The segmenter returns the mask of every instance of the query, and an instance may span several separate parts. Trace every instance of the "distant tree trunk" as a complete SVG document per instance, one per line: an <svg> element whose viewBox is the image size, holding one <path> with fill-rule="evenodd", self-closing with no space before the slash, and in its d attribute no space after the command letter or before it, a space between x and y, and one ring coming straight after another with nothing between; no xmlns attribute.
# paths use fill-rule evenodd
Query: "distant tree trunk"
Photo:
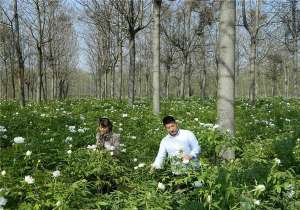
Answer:
<svg viewBox="0 0 300 210"><path fill-rule="evenodd" d="M43 57L42 48L38 45L37 44L38 54L38 90L37 88L38 92L38 102L40 103L42 101L43 81L43 71L42 73L43 65Z"/></svg>
<svg viewBox="0 0 300 210"><path fill-rule="evenodd" d="M191 53L189 48L189 44L191 37L191 11L192 13L191 6L191 2L193 1L189 1L189 2L187 5L187 25L185 30L186 34L185 37L186 35L185 45L187 49L185 50L189 51L187 53L185 74L187 71L188 81L188 95L189 97L192 96L192 80L191 82L192 77L191 60Z"/></svg>
<svg viewBox="0 0 300 210"><path fill-rule="evenodd" d="M255 104L256 96L256 38L251 37L250 55L250 84L249 95L251 104Z"/></svg>
<svg viewBox="0 0 300 210"><path fill-rule="evenodd" d="M119 65L120 73L120 85L119 89L120 87L119 92L120 92L119 95L119 100L122 100L123 93L122 95L123 89L123 51L122 47L123 47L122 41L120 41L119 49L120 59L119 57L120 61Z"/></svg>
<svg viewBox="0 0 300 210"><path fill-rule="evenodd" d="M153 32L153 81L152 79L153 85L153 113L157 116L160 112L160 18L161 0L153 0L153 15L154 19Z"/></svg>
<svg viewBox="0 0 300 210"><path fill-rule="evenodd" d="M130 56L129 71L128 88L128 101L129 105L133 105L135 97L135 52L136 54L135 45L135 33L133 30L129 35L129 58Z"/></svg>
<svg viewBox="0 0 300 210"><path fill-rule="evenodd" d="M166 69L164 87L166 94L166 96L165 94L166 98L169 98L169 89L170 83L169 85L170 81L170 71L171 67L170 64L166 64Z"/></svg>
<svg viewBox="0 0 300 210"><path fill-rule="evenodd" d="M108 69L105 70L104 86L104 98L106 99L108 96Z"/></svg>
<svg viewBox="0 0 300 210"><path fill-rule="evenodd" d="M289 89L288 91L289 87L288 80L289 79L288 72L288 68L286 63L285 61L284 68L284 80L285 94L285 98L288 98L289 96Z"/></svg>
<svg viewBox="0 0 300 210"><path fill-rule="evenodd" d="M193 94L192 83L192 67L191 58L191 54L188 58L188 68L187 66L188 70L188 95L190 98Z"/></svg>
<svg viewBox="0 0 300 210"><path fill-rule="evenodd" d="M180 96L183 100L185 97L185 80L187 65L187 61L188 57L186 54L184 55L183 66L181 70L180 86Z"/></svg>
<svg viewBox="0 0 300 210"><path fill-rule="evenodd" d="M11 50L9 54L10 60L10 67L11 75L12 91L12 98L15 99L16 99L16 95L15 80L15 66L14 55L14 51L11 52Z"/></svg>
<svg viewBox="0 0 300 210"><path fill-rule="evenodd" d="M222 1L221 4L220 16L219 43L219 71L218 94L217 109L218 123L222 131L229 131L233 136L235 132L234 112L235 86L234 78L235 80L235 29L236 9L236 5L235 1Z"/></svg>
<svg viewBox="0 0 300 210"><path fill-rule="evenodd" d="M298 45L297 38L294 38L293 43L293 96L297 98L299 97L298 82L298 48L297 43Z"/></svg>
<svg viewBox="0 0 300 210"><path fill-rule="evenodd" d="M272 97L275 97L277 93L276 92L276 86L277 82L275 78L273 78L272 81Z"/></svg>
<svg viewBox="0 0 300 210"><path fill-rule="evenodd" d="M250 28L250 27L247 20L246 13L245 4L245 0L243 0L242 3L242 9L243 23L245 28L249 34L251 39L250 42L250 77L249 96L250 102L251 104L255 104L256 98L256 68L257 70L256 64L257 64L256 60L257 56L256 55L257 41L257 37L259 29L259 24L260 8L261 0L256 0L256 7L254 23L253 28Z"/></svg>
<svg viewBox="0 0 300 210"><path fill-rule="evenodd" d="M5 69L5 99L7 102L8 98L8 68L6 59L4 63Z"/></svg>
<svg viewBox="0 0 300 210"><path fill-rule="evenodd" d="M207 77L206 62L206 56L205 39L205 34L203 29L202 42L201 56L202 58L202 71L201 82L200 80L201 84L201 98L203 98L203 100L206 96L206 81Z"/></svg>
<svg viewBox="0 0 300 210"><path fill-rule="evenodd" d="M139 65L138 71L139 69L139 97L141 98L143 96L142 91L142 78L143 74L142 69L142 65L140 62L139 64L138 67Z"/></svg>

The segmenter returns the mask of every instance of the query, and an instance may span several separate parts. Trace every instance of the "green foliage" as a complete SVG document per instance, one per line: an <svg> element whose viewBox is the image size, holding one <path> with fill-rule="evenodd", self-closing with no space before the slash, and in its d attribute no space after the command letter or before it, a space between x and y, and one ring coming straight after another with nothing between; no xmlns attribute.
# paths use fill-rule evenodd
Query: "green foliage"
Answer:
<svg viewBox="0 0 300 210"><path fill-rule="evenodd" d="M88 99L67 100L62 102L52 102L40 105L33 103L22 109L14 102L0 102L0 123L5 129L0 130L0 196L8 200L4 209L136 209L225 210L300 209L299 189L300 161L300 102L296 100L275 99L260 99L254 107L244 101L236 101L236 138L220 133L214 124L216 117L216 102L213 98L203 101L194 98L187 101L174 100L162 101L162 116L153 116L149 102L141 101L130 107L125 102ZM176 176L172 174L171 165L167 160L165 169L150 173L150 165L153 161L158 150L159 144L165 133L160 118L167 114L176 116L181 128L192 130L199 140L202 151L200 159L201 166L199 170L187 170L185 174ZM109 117L113 122L115 133L121 133L122 141L122 152L116 156L111 156L110 152L88 149L88 145L94 144L98 117ZM219 158L224 145L235 150L236 158L230 161L225 161ZM19 136L25 138L25 144L14 144L14 138ZM25 176L31 176L34 180L32 184L25 180ZM160 189L157 183L162 183L166 189ZM26 151L31 151L31 155L26 155ZM54 175L57 170L60 174Z"/></svg>

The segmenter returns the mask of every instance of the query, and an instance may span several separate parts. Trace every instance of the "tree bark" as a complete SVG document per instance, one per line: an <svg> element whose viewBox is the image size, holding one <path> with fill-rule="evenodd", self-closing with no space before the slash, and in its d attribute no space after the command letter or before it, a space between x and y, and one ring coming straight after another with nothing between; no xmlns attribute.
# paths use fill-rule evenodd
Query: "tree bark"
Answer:
<svg viewBox="0 0 300 210"><path fill-rule="evenodd" d="M153 81L152 79L153 85L153 113L157 116L160 112L160 16L161 0L153 0L153 17L154 17L153 34Z"/></svg>
<svg viewBox="0 0 300 210"><path fill-rule="evenodd" d="M135 98L135 52L136 54L135 45L135 32L133 31L131 31L129 35L129 55L130 59L129 68L128 88L128 101L129 105L133 105Z"/></svg>
<svg viewBox="0 0 300 210"><path fill-rule="evenodd" d="M219 42L219 69L218 92L217 109L218 123L222 131L229 131L233 136L235 132L234 110L235 88L235 29L236 9L236 5L235 1L222 1L221 4L220 19Z"/></svg>

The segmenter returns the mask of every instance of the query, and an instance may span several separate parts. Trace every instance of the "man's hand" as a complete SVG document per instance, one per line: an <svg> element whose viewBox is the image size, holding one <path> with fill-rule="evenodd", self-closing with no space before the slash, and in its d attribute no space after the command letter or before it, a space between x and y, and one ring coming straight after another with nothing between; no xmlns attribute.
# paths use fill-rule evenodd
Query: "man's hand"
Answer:
<svg viewBox="0 0 300 210"><path fill-rule="evenodd" d="M183 155L182 160L184 161L188 161L192 159L192 157L188 155Z"/></svg>
<svg viewBox="0 0 300 210"><path fill-rule="evenodd" d="M150 169L150 173L154 173L156 169L154 165L152 164L151 163Z"/></svg>

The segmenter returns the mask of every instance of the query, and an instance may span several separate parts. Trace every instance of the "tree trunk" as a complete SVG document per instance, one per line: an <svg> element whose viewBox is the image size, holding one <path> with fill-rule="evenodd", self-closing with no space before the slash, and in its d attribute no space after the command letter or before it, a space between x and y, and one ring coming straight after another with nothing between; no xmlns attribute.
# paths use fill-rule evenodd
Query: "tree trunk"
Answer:
<svg viewBox="0 0 300 210"><path fill-rule="evenodd" d="M135 97L135 52L135 32L133 31L132 30L129 34L129 54L130 58L129 69L128 88L128 101L129 105L133 105Z"/></svg>
<svg viewBox="0 0 300 210"><path fill-rule="evenodd" d="M293 96L297 98L298 98L299 95L298 90L298 53L297 38L294 38L293 43Z"/></svg>
<svg viewBox="0 0 300 210"><path fill-rule="evenodd" d="M170 83L169 85L170 81L170 71L171 67L170 64L166 64L166 69L164 87L166 93L165 96L167 98L169 98L169 89Z"/></svg>
<svg viewBox="0 0 300 210"><path fill-rule="evenodd" d="M154 17L153 34L153 81L152 79L153 85L153 113L157 116L160 112L160 16L161 0L154 0L153 3L153 17Z"/></svg>
<svg viewBox="0 0 300 210"><path fill-rule="evenodd" d="M4 63L5 67L5 99L7 102L8 98L8 68L6 60L5 61Z"/></svg>
<svg viewBox="0 0 300 210"><path fill-rule="evenodd" d="M185 97L185 77L186 73L187 63L188 56L186 55L184 55L184 61L183 66L181 70L180 86L180 96L183 100Z"/></svg>
<svg viewBox="0 0 300 210"><path fill-rule="evenodd" d="M37 48L38 50L38 89L37 87L38 93L37 92L38 102L39 104L42 100L42 93L43 89L42 91L43 81L43 71L42 73L43 60L42 49L40 45L38 44Z"/></svg>
<svg viewBox="0 0 300 210"><path fill-rule="evenodd" d="M120 55L120 59L119 57L120 61L119 65L120 73L120 85L119 89L120 87L119 93L120 91L119 96L119 100L122 100L123 93L122 95L123 89L123 54L122 45L122 41L120 41L119 51Z"/></svg>
<svg viewBox="0 0 300 210"><path fill-rule="evenodd" d="M250 87L249 92L250 102L252 105L255 104L256 96L256 61L256 38L252 37L251 36L251 40L250 53Z"/></svg>
<svg viewBox="0 0 300 210"><path fill-rule="evenodd" d="M221 4L220 18L219 47L219 71L218 94L217 109L218 123L222 131L229 131L233 136L235 131L234 112L235 86L235 29L236 9L236 5L235 1L222 1Z"/></svg>
<svg viewBox="0 0 300 210"><path fill-rule="evenodd" d="M12 98L15 99L16 97L15 79L15 67L14 54L13 52L10 52L9 56L10 58L10 67L11 75L12 91Z"/></svg>
<svg viewBox="0 0 300 210"><path fill-rule="evenodd" d="M202 43L202 47L201 51L202 57L202 75L200 83L201 81L201 98L203 98L203 100L206 96L206 81L207 77L206 62L206 55L205 38L205 34L203 30Z"/></svg>
<svg viewBox="0 0 300 210"><path fill-rule="evenodd" d="M105 76L104 80L105 78L104 83L104 98L107 99L108 97L108 69L106 69L105 72Z"/></svg>
<svg viewBox="0 0 300 210"><path fill-rule="evenodd" d="M188 67L187 66L188 70L188 95L190 98L193 94L192 85L192 70L191 66L192 68L191 61L191 55L189 55L188 60L188 65L187 63Z"/></svg>
<svg viewBox="0 0 300 210"><path fill-rule="evenodd" d="M289 79L288 74L288 68L286 63L285 62L284 69L284 79L285 93L285 98L287 99L289 96L289 92L288 88L289 90L288 79Z"/></svg>

